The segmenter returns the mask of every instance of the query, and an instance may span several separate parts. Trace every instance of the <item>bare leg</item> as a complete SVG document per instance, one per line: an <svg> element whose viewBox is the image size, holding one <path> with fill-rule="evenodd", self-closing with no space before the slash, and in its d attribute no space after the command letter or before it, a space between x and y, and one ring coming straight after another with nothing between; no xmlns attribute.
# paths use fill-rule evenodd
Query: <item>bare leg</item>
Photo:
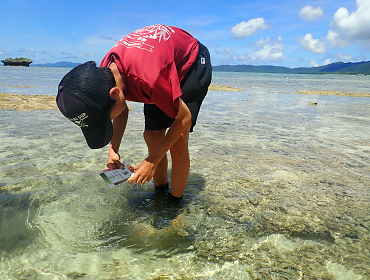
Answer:
<svg viewBox="0 0 370 280"><path fill-rule="evenodd" d="M182 197L187 181L189 175L190 165L190 159L188 147L189 131L191 126L191 122L183 133L175 143L170 149L172 161L171 184L171 194L176 197Z"/></svg>
<svg viewBox="0 0 370 280"><path fill-rule="evenodd" d="M148 149L148 151L149 155L152 151L158 147L160 143L163 139L165 135L166 130L145 130L143 134L145 142L146 142ZM154 174L153 178L154 184L155 186L159 186L164 185L168 183L167 172L168 168L168 164L167 155L165 155L159 163Z"/></svg>

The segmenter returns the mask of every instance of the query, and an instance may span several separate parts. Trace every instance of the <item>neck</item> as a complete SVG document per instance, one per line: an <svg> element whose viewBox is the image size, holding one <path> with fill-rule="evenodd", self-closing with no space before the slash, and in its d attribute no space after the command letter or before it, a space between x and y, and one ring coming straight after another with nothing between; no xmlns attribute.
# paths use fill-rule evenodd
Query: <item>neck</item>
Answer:
<svg viewBox="0 0 370 280"><path fill-rule="evenodd" d="M110 68L112 72L116 82L116 86L118 87L123 91L124 91L126 87L123 79L115 62L112 62L109 67Z"/></svg>

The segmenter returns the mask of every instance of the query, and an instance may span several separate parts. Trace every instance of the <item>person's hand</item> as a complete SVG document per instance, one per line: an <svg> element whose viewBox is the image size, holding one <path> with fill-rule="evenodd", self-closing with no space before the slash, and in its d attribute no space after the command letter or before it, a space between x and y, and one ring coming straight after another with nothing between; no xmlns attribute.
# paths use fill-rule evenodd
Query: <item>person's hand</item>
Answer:
<svg viewBox="0 0 370 280"><path fill-rule="evenodd" d="M124 168L124 166L120 161L120 155L117 153L111 148L109 150L109 154L107 163L107 167L111 169Z"/></svg>
<svg viewBox="0 0 370 280"><path fill-rule="evenodd" d="M156 169L156 165L146 160L145 160L138 165L139 166L134 167L134 174L128 182L130 184L134 182L136 182L136 184L143 184L151 180L154 175Z"/></svg>

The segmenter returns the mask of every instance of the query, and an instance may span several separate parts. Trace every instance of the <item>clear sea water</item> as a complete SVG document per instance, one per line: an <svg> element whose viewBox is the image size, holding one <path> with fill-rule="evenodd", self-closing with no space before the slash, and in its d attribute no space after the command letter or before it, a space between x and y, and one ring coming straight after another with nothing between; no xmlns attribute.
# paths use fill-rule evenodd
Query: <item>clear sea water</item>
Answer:
<svg viewBox="0 0 370 280"><path fill-rule="evenodd" d="M110 189L97 172L105 168L108 149L90 150L84 142L81 132L57 111L0 111L0 279L370 279L370 98L304 95L293 94L298 90L331 90L370 93L370 78L365 76L255 74L214 72L213 83L242 88L241 92L210 91L204 102L196 127L190 139L191 171L181 208L163 207L165 198L154 195L152 182L141 186L122 184ZM55 95L58 83L69 68L36 68L0 67L0 92ZM142 106L131 102L129 122L121 147L121 156L133 165L140 163L148 154L142 136L143 125Z"/></svg>

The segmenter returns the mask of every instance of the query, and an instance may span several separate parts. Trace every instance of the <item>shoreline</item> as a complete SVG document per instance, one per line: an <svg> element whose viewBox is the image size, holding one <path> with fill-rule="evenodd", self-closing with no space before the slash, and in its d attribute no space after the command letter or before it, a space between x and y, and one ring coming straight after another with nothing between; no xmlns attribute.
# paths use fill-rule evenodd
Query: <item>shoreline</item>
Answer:
<svg viewBox="0 0 370 280"><path fill-rule="evenodd" d="M57 108L55 100L56 96L50 95L23 95L0 92L0 110L12 110L23 111L46 110L56 110ZM298 91L288 93L298 94L321 95L341 96L352 97L370 97L370 93L345 92L341 91L321 90L296 90ZM219 85L211 84L209 88L210 91L244 91L244 90L228 86Z"/></svg>
<svg viewBox="0 0 370 280"><path fill-rule="evenodd" d="M366 93L348 92L341 91L323 90L297 90L297 91L293 93L297 94L301 94L316 95L321 95L328 96L328 95L332 96L336 96L355 97L370 97L370 93Z"/></svg>

